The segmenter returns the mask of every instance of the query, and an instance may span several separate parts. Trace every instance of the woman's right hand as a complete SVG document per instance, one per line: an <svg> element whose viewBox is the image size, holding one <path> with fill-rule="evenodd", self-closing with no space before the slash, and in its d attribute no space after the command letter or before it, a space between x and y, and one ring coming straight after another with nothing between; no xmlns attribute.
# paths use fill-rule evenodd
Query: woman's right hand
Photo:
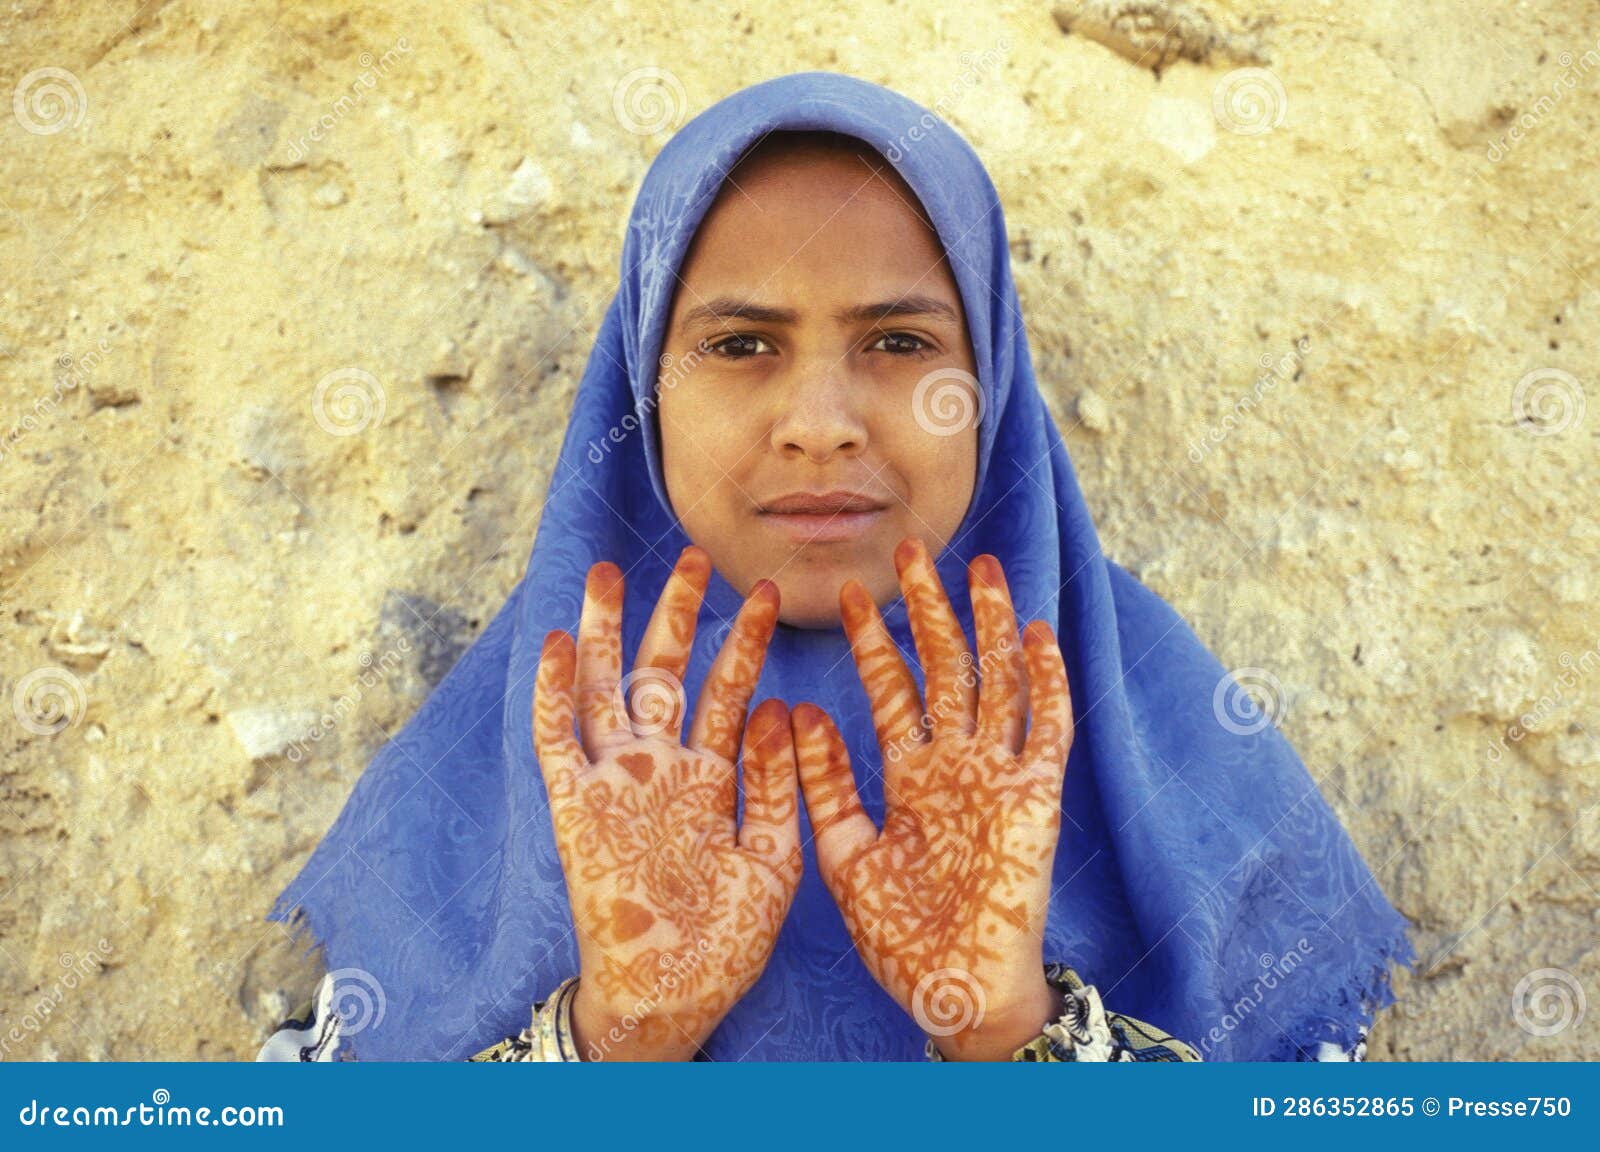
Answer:
<svg viewBox="0 0 1600 1152"><path fill-rule="evenodd" d="M778 698L764 701L745 724L745 716L778 615L778 588L760 580L745 601L699 695L687 742L681 736L685 699L682 683L711 566L707 553L692 544L683 550L649 622L626 685L621 676L622 573L614 563L599 561L588 571L577 645L562 629L547 633L538 666L533 719L535 743L579 942L580 978L572 1015L575 1035L583 1059L689 1059L761 974L801 879L797 772L788 709ZM736 822L736 767L742 732L745 804L743 823Z"/></svg>

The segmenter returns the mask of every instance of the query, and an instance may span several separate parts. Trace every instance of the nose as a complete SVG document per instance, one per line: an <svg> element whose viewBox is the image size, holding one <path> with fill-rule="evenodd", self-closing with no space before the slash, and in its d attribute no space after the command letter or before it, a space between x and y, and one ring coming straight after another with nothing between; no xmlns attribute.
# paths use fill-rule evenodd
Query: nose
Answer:
<svg viewBox="0 0 1600 1152"><path fill-rule="evenodd" d="M867 430L858 407L859 391L840 364L825 364L815 369L798 374L795 383L783 393L782 408L772 427L771 445L781 457L793 459L803 455L816 463L824 463L837 452L852 456L864 450L867 443Z"/></svg>

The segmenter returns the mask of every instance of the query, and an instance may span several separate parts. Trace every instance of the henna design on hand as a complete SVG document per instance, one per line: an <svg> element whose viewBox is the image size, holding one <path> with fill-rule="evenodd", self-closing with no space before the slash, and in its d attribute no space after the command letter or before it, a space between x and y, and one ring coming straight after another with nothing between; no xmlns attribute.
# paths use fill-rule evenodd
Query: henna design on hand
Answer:
<svg viewBox="0 0 1600 1152"><path fill-rule="evenodd" d="M1014 611L1000 562L990 554L978 555L967 568L981 661L975 676L972 655L924 544L908 536L894 555L928 695L927 706L865 587L851 579L840 589L841 612L884 756L885 816L881 832L861 806L845 745L827 712L809 703L796 704L792 717L802 790L814 831L818 866L869 972L933 1036L957 1036L989 1023L1018 1020L1037 1007L1043 979L1042 943L1059 828L1064 769L1073 734L1072 708L1063 655L1047 622L1031 621L1020 646Z"/></svg>
<svg viewBox="0 0 1600 1152"><path fill-rule="evenodd" d="M685 696L682 686L711 564L703 549L685 547L646 627L626 693L621 672L622 573L613 562L597 562L588 572L578 640L558 629L545 636L534 692L534 738L579 941L580 993L588 1019L632 1020L627 1042L633 1052L692 1054L763 971L801 877L797 776L790 718L782 700L766 699L744 722L780 607L776 583L760 580L747 597L706 678L686 742L681 737ZM743 735L744 821L738 825L735 765Z"/></svg>

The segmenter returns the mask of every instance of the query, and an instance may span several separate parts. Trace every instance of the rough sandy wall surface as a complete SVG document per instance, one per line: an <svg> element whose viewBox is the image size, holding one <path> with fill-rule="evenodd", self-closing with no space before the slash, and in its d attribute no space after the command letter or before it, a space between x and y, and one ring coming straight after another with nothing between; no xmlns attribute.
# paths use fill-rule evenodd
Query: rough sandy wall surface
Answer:
<svg viewBox="0 0 1600 1152"><path fill-rule="evenodd" d="M1110 553L1171 601L1282 725L1416 933L1422 963L1372 1037L1372 1058L1597 1058L1600 981L1600 624L1596 574L1600 303L1600 8L1577 0L1520 5L1152 3L749 6L390 5L13 5L0 20L0 71L14 99L0 131L0 485L0 1045L6 1058L247 1058L315 974L262 915L332 821L366 762L484 626L522 573L575 384L614 282L625 215L647 163L684 118L738 87L802 67L837 69L892 86L942 113L974 142L1001 188L1034 356Z"/></svg>

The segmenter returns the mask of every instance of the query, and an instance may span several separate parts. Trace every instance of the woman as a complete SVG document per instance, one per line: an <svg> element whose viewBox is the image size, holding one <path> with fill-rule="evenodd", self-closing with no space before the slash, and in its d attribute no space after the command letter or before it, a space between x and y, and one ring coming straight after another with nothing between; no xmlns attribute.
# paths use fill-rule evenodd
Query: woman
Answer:
<svg viewBox="0 0 1600 1152"><path fill-rule="evenodd" d="M1065 450L1033 377L997 196L979 158L953 130L904 97L848 76L810 71L738 91L686 124L653 162L632 211L618 287L585 370L525 578L475 644L369 767L334 827L270 914L285 922L302 909L331 966L308 1013L286 1022L261 1057L331 1058L344 1042L361 1059L1360 1059L1371 1013L1390 1001L1387 962L1412 963L1405 926L1277 729L1218 711L1228 675L1166 604L1103 554Z"/></svg>

